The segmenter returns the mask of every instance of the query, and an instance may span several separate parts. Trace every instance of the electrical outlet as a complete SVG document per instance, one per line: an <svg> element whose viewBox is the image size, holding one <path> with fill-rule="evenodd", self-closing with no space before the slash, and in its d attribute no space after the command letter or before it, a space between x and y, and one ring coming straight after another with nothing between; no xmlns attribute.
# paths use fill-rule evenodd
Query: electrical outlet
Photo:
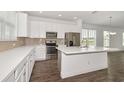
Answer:
<svg viewBox="0 0 124 93"><path fill-rule="evenodd" d="M15 47L15 45L17 44L13 43L13 47Z"/></svg>
<svg viewBox="0 0 124 93"><path fill-rule="evenodd" d="M42 41L42 39L39 40Z"/></svg>

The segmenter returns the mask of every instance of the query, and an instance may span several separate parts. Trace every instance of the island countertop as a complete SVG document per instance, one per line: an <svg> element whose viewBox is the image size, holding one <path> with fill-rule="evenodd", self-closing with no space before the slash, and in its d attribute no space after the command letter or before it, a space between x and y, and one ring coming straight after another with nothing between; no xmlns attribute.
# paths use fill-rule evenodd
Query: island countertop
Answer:
<svg viewBox="0 0 124 93"><path fill-rule="evenodd" d="M3 52L0 52L0 81L2 81L10 75L14 70L23 60L31 51L34 47L35 46L24 46L16 48Z"/></svg>
<svg viewBox="0 0 124 93"><path fill-rule="evenodd" d="M124 49L114 48L110 48L100 47L88 48L74 47L68 47L63 46L59 47L56 47L57 49L67 55L80 54L94 53L103 52L111 52L124 51Z"/></svg>

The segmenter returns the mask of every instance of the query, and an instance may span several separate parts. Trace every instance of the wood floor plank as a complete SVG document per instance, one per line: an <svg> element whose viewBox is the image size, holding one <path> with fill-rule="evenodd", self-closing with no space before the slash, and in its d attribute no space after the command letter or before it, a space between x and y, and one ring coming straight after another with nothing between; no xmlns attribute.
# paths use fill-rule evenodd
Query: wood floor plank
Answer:
<svg viewBox="0 0 124 93"><path fill-rule="evenodd" d="M65 79L61 79L60 76L59 72L57 68L57 60L49 60L36 62L31 76L30 82L114 82L112 81L117 82L123 82L124 80L124 52L113 52L115 53L111 52L113 53L108 53L108 69L101 70L80 75L71 77Z"/></svg>
<svg viewBox="0 0 124 93"><path fill-rule="evenodd" d="M72 77L67 78L65 79L61 79L59 73L58 69L57 68L57 60L48 60L46 61L36 62L34 67L30 81L31 82L104 82L109 80L107 80L107 76L108 72L107 74L107 69L102 70L89 73L85 74Z"/></svg>

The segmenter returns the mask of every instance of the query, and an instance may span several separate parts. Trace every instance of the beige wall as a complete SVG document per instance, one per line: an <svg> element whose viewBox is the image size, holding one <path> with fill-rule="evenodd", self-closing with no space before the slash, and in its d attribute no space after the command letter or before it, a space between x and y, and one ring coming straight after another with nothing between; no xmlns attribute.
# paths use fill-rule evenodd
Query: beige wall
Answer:
<svg viewBox="0 0 124 93"><path fill-rule="evenodd" d="M0 52L3 51L17 47L25 45L25 38L18 38L18 41L0 41ZM14 43L15 45L16 46L13 45Z"/></svg>

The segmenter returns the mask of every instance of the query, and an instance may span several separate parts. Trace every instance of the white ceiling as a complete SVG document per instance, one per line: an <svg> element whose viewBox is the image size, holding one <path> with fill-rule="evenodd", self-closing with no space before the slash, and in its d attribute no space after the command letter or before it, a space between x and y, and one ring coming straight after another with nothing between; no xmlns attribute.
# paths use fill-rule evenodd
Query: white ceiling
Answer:
<svg viewBox="0 0 124 93"><path fill-rule="evenodd" d="M51 18L64 20L68 20L72 21L76 19L73 19L73 17L77 17L81 19L82 19L83 22L88 23L102 25L109 25L110 23L109 24L110 20L109 22L110 18L108 17L112 16L112 22L111 26L119 27L124 28L124 11L94 11L96 13L92 13L93 11L43 11L41 14L40 11L24 11L30 15L34 16L38 16L47 18ZM58 16L58 14L62 14L62 16Z"/></svg>

